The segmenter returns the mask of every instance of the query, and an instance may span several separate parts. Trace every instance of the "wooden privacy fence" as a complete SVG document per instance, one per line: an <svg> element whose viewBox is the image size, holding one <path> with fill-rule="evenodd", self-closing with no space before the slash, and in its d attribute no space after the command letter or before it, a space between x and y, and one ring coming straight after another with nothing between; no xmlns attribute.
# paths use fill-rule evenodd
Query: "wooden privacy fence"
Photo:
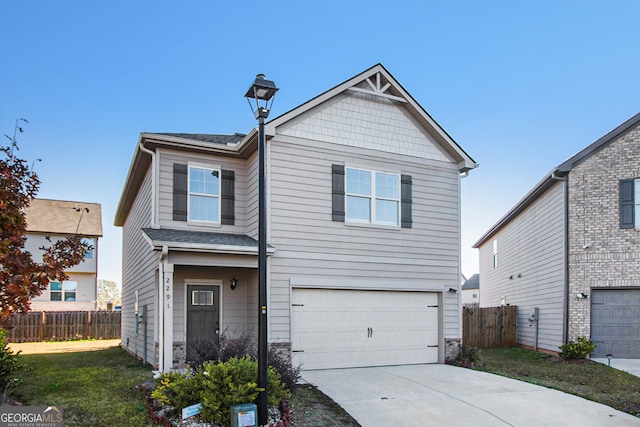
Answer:
<svg viewBox="0 0 640 427"><path fill-rule="evenodd" d="M476 308L463 308L463 345L483 348L503 346L516 346L517 306L502 306L500 307Z"/></svg>
<svg viewBox="0 0 640 427"><path fill-rule="evenodd" d="M121 312L117 311L79 311L41 312L37 311L14 316L13 320L15 327L9 331L9 342L18 342L59 341L85 339L113 339L120 338Z"/></svg>

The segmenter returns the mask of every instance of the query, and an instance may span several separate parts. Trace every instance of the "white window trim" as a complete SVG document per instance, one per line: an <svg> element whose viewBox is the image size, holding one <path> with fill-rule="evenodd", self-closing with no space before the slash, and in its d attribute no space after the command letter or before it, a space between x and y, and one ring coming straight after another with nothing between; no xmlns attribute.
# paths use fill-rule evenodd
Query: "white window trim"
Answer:
<svg viewBox="0 0 640 427"><path fill-rule="evenodd" d="M497 239L494 239L493 242L493 255L492 259L493 267L495 270L498 266L498 244Z"/></svg>
<svg viewBox="0 0 640 427"><path fill-rule="evenodd" d="M78 282L74 280L62 281L55 280L49 282L49 301L54 303L73 302L78 302ZM65 297L65 293L69 292L73 292L75 295L74 301L66 301ZM62 289L58 291L59 290L51 290L51 283L60 283ZM66 289L65 284L67 283L75 283L75 291L70 291ZM52 300L50 296L54 293L61 293L61 300Z"/></svg>
<svg viewBox="0 0 640 427"><path fill-rule="evenodd" d="M376 170L364 167L350 166L345 166L345 172L344 176L345 182L344 186L345 192L345 199L344 203L345 211L345 224L365 226L371 226L385 228L400 228L401 224L401 198L402 200L401 174L397 172L392 172L380 170ZM357 170L371 173L371 195L365 196L358 194L353 194L348 192L348 183L347 178L348 174L348 170ZM398 198L394 199L385 197L378 197L375 195L376 183L376 175L377 173L396 176L398 180ZM371 210L370 215L370 221L348 219L348 204L347 200L348 196L368 198ZM395 224L376 222L376 200L385 200L397 202L397 223Z"/></svg>
<svg viewBox="0 0 640 427"><path fill-rule="evenodd" d="M213 165L200 163L188 162L187 169L187 223L196 224L208 224L221 225L221 212L222 200L221 196L222 178L222 169L220 165ZM205 169L211 171L217 171L219 179L218 196L212 196L208 194L196 193L191 193L191 168ZM217 197L218 201L218 210L217 221L212 221L196 219L190 219L191 207L191 194L208 197Z"/></svg>

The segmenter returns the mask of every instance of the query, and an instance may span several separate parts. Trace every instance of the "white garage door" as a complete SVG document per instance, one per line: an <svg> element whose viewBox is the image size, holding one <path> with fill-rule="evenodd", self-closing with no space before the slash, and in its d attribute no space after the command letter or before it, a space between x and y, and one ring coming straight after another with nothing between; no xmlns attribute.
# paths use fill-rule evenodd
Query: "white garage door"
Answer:
<svg viewBox="0 0 640 427"><path fill-rule="evenodd" d="M438 294L430 292L409 292L309 289L293 289L291 319L293 360L295 365L301 364L303 369L317 369L426 363L438 363Z"/></svg>

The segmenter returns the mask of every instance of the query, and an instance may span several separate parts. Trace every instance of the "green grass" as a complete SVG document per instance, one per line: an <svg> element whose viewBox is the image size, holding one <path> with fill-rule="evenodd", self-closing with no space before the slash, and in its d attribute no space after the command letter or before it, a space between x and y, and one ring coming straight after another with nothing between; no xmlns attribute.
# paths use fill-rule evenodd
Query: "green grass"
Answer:
<svg viewBox="0 0 640 427"><path fill-rule="evenodd" d="M601 403L636 416L640 416L640 378L623 371L618 370L599 363L587 360L563 362L560 358L516 347L484 349L480 350L481 360L475 364L475 369L500 375L555 389Z"/></svg>
<svg viewBox="0 0 640 427"><path fill-rule="evenodd" d="M315 387L310 385L300 384L295 390L290 401L290 408L292 412L292 418L293 422L296 427L361 427L346 411L321 392Z"/></svg>
<svg viewBox="0 0 640 427"><path fill-rule="evenodd" d="M132 387L152 378L150 366L144 366L135 358L120 348L115 347L103 350L52 354L21 355L21 359L31 370L21 374L23 382L15 391L14 396L23 404L37 406L58 406L64 409L64 418L66 426L116 426L148 426L153 425L147 412L142 393Z"/></svg>

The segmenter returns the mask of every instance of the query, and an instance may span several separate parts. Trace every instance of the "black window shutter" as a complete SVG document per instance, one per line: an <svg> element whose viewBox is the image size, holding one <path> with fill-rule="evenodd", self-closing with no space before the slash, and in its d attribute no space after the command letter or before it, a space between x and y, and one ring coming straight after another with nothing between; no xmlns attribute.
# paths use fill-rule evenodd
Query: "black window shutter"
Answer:
<svg viewBox="0 0 640 427"><path fill-rule="evenodd" d="M634 206L635 202L634 197L634 179L626 179L624 180L620 180L620 228L626 229L631 228L635 228L635 219Z"/></svg>
<svg viewBox="0 0 640 427"><path fill-rule="evenodd" d="M401 175L401 228L412 228L412 179L410 175Z"/></svg>
<svg viewBox="0 0 640 427"><path fill-rule="evenodd" d="M336 164L332 164L332 220L334 221L345 222L345 169L344 165Z"/></svg>
<svg viewBox="0 0 640 427"><path fill-rule="evenodd" d="M173 220L178 221L187 221L187 188L188 170L186 164L173 163Z"/></svg>
<svg viewBox="0 0 640 427"><path fill-rule="evenodd" d="M234 171L228 170L222 170L221 201L221 223L225 225L234 225L235 218L234 214L235 204L235 175Z"/></svg>

